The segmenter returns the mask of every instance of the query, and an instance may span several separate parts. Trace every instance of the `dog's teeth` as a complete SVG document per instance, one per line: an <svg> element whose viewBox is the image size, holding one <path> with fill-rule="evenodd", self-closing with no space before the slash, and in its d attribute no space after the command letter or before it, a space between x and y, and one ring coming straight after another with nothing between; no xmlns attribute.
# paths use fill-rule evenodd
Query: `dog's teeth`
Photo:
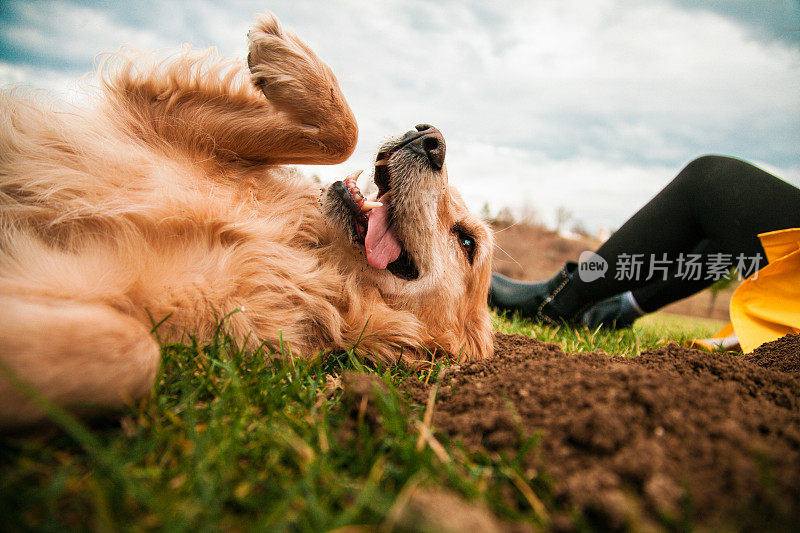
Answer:
<svg viewBox="0 0 800 533"><path fill-rule="evenodd" d="M380 207L383 205L381 202L365 200L362 204L361 207L362 211L366 212L378 207Z"/></svg>
<svg viewBox="0 0 800 533"><path fill-rule="evenodd" d="M360 175L363 171L364 170L356 170L346 177L345 180L351 180L355 182Z"/></svg>
<svg viewBox="0 0 800 533"><path fill-rule="evenodd" d="M377 166L384 166L389 164L389 160L387 159L384 159L376 161L374 165Z"/></svg>

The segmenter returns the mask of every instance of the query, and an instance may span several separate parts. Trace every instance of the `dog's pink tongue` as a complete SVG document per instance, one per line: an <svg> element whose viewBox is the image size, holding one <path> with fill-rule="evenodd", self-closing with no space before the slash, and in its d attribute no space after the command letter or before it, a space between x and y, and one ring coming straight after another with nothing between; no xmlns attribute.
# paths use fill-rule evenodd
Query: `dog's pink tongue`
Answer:
<svg viewBox="0 0 800 533"><path fill-rule="evenodd" d="M386 201L383 206L372 209L369 215L365 243L368 264L374 268L383 269L390 263L396 260L399 256L401 252L401 246L389 224L389 216Z"/></svg>

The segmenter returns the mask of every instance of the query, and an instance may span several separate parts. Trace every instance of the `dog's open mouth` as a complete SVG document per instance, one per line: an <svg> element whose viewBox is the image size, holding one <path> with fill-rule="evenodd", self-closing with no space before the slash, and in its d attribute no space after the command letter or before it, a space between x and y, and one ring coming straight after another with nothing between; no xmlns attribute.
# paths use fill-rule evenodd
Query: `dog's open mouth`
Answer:
<svg viewBox="0 0 800 533"><path fill-rule="evenodd" d="M366 200L355 182L361 171L348 176L345 180L334 183L331 187L352 213L357 242L364 243L368 264L374 268L387 270L397 277L408 280L413 280L419 278L419 271L412 257L405 249L396 234L393 225L393 214L391 208L391 194L388 164L389 154L379 152L375 170L375 182L379 189L377 201Z"/></svg>

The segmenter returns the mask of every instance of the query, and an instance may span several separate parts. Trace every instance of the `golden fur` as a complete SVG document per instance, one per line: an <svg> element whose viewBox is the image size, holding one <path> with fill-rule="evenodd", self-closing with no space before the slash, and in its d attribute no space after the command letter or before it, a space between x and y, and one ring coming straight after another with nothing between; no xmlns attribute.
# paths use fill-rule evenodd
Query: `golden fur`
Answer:
<svg viewBox="0 0 800 533"><path fill-rule="evenodd" d="M354 348L359 355L387 361L423 359L436 352L477 360L492 354L492 334L486 305L493 239L486 225L468 213L457 193L447 185L447 175L393 158L395 187L391 195L396 231L419 268L419 278L409 281L368 265L331 193L281 164L335 164L349 157L357 138L356 122L330 70L306 45L267 14L250 33L250 73L243 64L187 51L159 65L144 67L142 59L116 58L101 69L102 95L91 110L64 112L6 93L0 103L0 426L32 422L43 416L7 378L10 372L62 405L75 410L117 407L150 391L159 362L159 349L150 331L152 323L167 318L157 331L162 341L178 341L188 333L203 339L211 337L220 318L239 308L225 322L232 335L277 347L281 341L295 354L313 355L323 351ZM466 233L476 242L471 262L459 240Z"/></svg>

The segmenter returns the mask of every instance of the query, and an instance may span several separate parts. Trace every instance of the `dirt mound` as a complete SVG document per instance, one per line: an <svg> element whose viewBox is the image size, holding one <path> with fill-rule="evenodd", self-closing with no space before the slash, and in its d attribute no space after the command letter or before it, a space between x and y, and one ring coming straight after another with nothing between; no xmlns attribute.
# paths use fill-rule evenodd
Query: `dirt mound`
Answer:
<svg viewBox="0 0 800 533"><path fill-rule="evenodd" d="M557 347L521 336L496 335L496 359L467 365L442 377L433 420L435 429L467 443L495 450L513 449L519 442L519 434L542 434L538 452L530 454L527 466L552 477L557 498L580 509L597 529L640 528L658 524L674 527L695 526L784 529L800 522L800 378L753 364L742 357L691 350L673 344L632 358L615 357L600 353L566 354ZM425 400L425 390L415 387L410 392L418 402Z"/></svg>
<svg viewBox="0 0 800 533"><path fill-rule="evenodd" d="M796 376L800 375L800 335L787 335L777 340L762 345L749 354L745 355L745 359L754 364L792 374Z"/></svg>

